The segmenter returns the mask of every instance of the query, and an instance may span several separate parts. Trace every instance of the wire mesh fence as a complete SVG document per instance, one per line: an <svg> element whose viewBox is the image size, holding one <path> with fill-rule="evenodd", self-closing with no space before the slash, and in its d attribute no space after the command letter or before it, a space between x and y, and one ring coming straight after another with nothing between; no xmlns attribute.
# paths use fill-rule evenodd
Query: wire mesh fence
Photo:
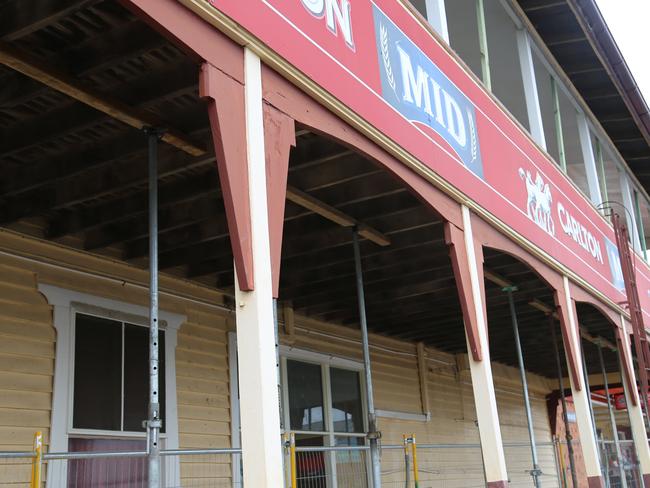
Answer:
<svg viewBox="0 0 650 488"><path fill-rule="evenodd" d="M508 476L510 487L514 488L523 487L527 488L533 485L533 471L532 450L529 442L506 442L504 445L504 451ZM555 488L561 488L565 485L562 476L562 470L560 466L558 454L558 442L536 442L536 450L538 462L538 468L537 475L542 487Z"/></svg>
<svg viewBox="0 0 650 488"><path fill-rule="evenodd" d="M632 440L619 440L620 458L618 454L615 441L601 440L599 443L604 475L607 486L611 488L639 488L643 487L640 477L639 465L634 444ZM625 478L625 483L622 479Z"/></svg>
<svg viewBox="0 0 650 488"><path fill-rule="evenodd" d="M417 479L420 488L428 487L455 488L467 487L468 488L485 486L485 482L481 449L479 444L411 444L410 464L412 473L410 477L414 484Z"/></svg>
<svg viewBox="0 0 650 488"><path fill-rule="evenodd" d="M35 456L35 452L0 452L0 486L23 486L30 481L32 474L32 468L33 460Z"/></svg>
<svg viewBox="0 0 650 488"><path fill-rule="evenodd" d="M37 448L32 452L0 452L0 486L41 486L46 477L51 477L49 485L73 488L144 488L148 487L147 456L146 451L41 453ZM403 445L383 445L381 452L382 485L391 488L469 488L486 486L481 448L479 444L416 444L414 436L405 436ZM365 445L322 447L295 446L295 442L284 444L285 484L286 488L337 488L370 487L371 472L369 447ZM162 450L161 457L163 488L242 488L241 449L212 449ZM600 440L600 452L606 487L611 488L639 488L643 486L633 440L620 440L620 457L613 441ZM572 487L567 444L555 441L537 443L541 486L545 488ZM510 488L533 486L531 449L528 442L505 442L504 447ZM574 441L574 451L580 452L580 444Z"/></svg>
<svg viewBox="0 0 650 488"><path fill-rule="evenodd" d="M369 477L368 446L307 447L299 447L291 446L286 451L286 457L285 461L287 486L291 488L352 488L369 486L368 481Z"/></svg>
<svg viewBox="0 0 650 488"><path fill-rule="evenodd" d="M71 488L98 488L102 487L121 488L148 488L148 476L147 453L138 451L132 452L96 452L50 453L43 456L44 468L53 479L57 480L56 485ZM236 449L206 449L202 450L161 450L161 487L166 488L236 488L242 485L234 471L239 464L240 451Z"/></svg>

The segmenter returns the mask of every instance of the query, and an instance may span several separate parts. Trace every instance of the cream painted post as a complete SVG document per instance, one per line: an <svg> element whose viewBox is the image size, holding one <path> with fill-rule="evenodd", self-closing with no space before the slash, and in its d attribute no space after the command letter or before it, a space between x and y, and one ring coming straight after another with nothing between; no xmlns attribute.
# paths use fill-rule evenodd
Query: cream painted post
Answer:
<svg viewBox="0 0 650 488"><path fill-rule="evenodd" d="M483 356L482 361L475 361L471 353L468 356L477 418L487 486L496 488L507 486L508 476L506 466L490 360L489 345L487 334L487 319L484 314L483 302L484 298L480 286L471 222L470 211L466 206L462 206L465 246L469 264L471 287L478 320L478 336ZM472 349L466 334L468 350Z"/></svg>
<svg viewBox="0 0 650 488"><path fill-rule="evenodd" d="M569 374L572 396L576 413L576 417L580 438L580 445L583 455L587 476L590 482L589 487L600 486L590 481L595 479L602 481L602 475L598 449L596 442L589 403L588 391L588 385L583 385L582 389L578 390L574 382L573 374ZM563 281L564 292L566 301L563 305L566 309L569 322L568 336L577 351L581 351L581 345L575 310L571 299L569 281L565 275ZM576 361L575 367L579 378L585 378L581 361ZM569 354L565 345L566 363L570 364Z"/></svg>
<svg viewBox="0 0 650 488"><path fill-rule="evenodd" d="M523 83L530 131L531 135L536 142L545 150L547 149L544 130L540 103L539 98L532 49L531 51L530 37L528 32L522 28L517 30L517 39L518 51Z"/></svg>
<svg viewBox="0 0 650 488"><path fill-rule="evenodd" d="M621 363L621 374L626 377L627 371L631 371L632 378L627 378L623 377L623 382L627 408L634 442L645 487L650 487L650 447L648 443L644 419L640 401L638 399L638 393L629 391L626 379L633 385L636 385L636 379L634 373L634 364L627 364L625 368ZM620 361L626 361L633 356L626 327L626 318L621 314L622 340L622 347L626 349L626 354L619 354ZM633 404L631 394L637 397L636 404Z"/></svg>
<svg viewBox="0 0 650 488"><path fill-rule="evenodd" d="M260 488L275 488L283 486L283 466L278 389L277 388L273 298L268 219L261 76L261 63L259 57L249 49L245 49L245 107L252 244L254 271L254 291L241 291L235 274L236 324L239 373L241 438L244 486Z"/></svg>
<svg viewBox="0 0 650 488"><path fill-rule="evenodd" d="M623 200L623 204L625 208L625 217L628 228L629 234L633 244L633 249L640 253L641 249L638 230L635 215L635 207L631 189L629 179L625 170L619 170L619 178Z"/></svg>
<svg viewBox="0 0 650 488"><path fill-rule="evenodd" d="M577 113L577 122L579 134L579 138L581 147L589 190L590 198L594 206L598 207L603 201L601 193L601 186L598 179L598 174L594 152L588 123L586 117L582 112Z"/></svg>
<svg viewBox="0 0 650 488"><path fill-rule="evenodd" d="M429 23L434 29L448 44L450 43L449 36L446 12L445 4L445 0L425 0L427 19Z"/></svg>

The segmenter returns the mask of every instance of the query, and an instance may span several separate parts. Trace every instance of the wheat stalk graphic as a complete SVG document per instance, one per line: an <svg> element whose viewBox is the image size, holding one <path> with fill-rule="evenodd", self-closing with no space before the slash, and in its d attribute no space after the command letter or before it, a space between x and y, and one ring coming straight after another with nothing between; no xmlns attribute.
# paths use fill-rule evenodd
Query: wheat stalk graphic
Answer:
<svg viewBox="0 0 650 488"><path fill-rule="evenodd" d="M386 74L387 80L392 90L396 93L396 84L390 60L389 51L389 38L388 31L383 22L380 26L380 46L383 60L384 68Z"/></svg>

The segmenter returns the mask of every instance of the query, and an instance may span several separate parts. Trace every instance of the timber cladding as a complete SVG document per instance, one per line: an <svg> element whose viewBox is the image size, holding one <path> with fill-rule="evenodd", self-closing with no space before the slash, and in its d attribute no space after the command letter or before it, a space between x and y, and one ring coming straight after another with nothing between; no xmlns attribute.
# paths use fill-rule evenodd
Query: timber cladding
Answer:
<svg viewBox="0 0 650 488"><path fill-rule="evenodd" d="M46 451L49 446L49 434L51 419L56 333L53 323L53 308L37 289L39 279L58 286L146 307L148 295L145 291L85 275L61 268L57 269L0 255L0 372L0 451L30 451L35 431L43 431ZM228 313L193 301L162 295L162 309L184 314L187 318L178 331L176 354L176 372L179 446L185 448L230 447L229 383L227 357ZM217 458L181 459L181 479L183 483L201 478L228 485L231 475L230 459L224 455ZM0 462L0 486L24 486L30 480L30 464L22 461ZM220 299L215 296L213 302L220 303Z"/></svg>
<svg viewBox="0 0 650 488"><path fill-rule="evenodd" d="M34 434L37 430L42 432L46 445L49 438L52 387L54 370L55 332L52 322L51 308L37 289L35 274L28 270L0 264L0 450L31 451ZM4 461L0 466L0 486L10 486L15 483L29 481L31 467L25 459L9 463Z"/></svg>
<svg viewBox="0 0 650 488"><path fill-rule="evenodd" d="M431 348L426 348L427 387L431 417L428 422L379 416L378 426L382 433L382 444L389 445L402 444L404 435L415 434L418 444L472 444L477 447L436 449L418 448L420 486L438 486L453 487L484 486L484 480L472 386L466 354L453 355ZM409 414L422 414L421 392L418 380L416 348L415 344L370 333L372 370L376 409ZM511 487L528 487L532 481L529 472L532 468L526 420L518 369L501 364L492 364L500 423L505 449L506 464ZM361 361L360 332L331 324L296 316L296 331L293 337L281 335L281 342L296 348ZM529 373L528 378L536 442L544 445L538 448L539 463L544 475L544 486L558 487L551 428L546 407L546 395L556 387L554 382L541 376ZM402 450L382 450L382 469L385 483L403 481L404 454Z"/></svg>
<svg viewBox="0 0 650 488"><path fill-rule="evenodd" d="M146 290L75 273L64 268L51 268L5 256L0 258L0 439L2 449L25 450L30 448L34 431L43 430L47 444L49 434L55 339L51 308L37 290L37 280L125 302L147 305ZM176 352L176 373L180 448L230 447L230 393L228 359L228 332L233 330L232 317L226 312L169 293L174 287L174 279L166 282L168 292L162 298L162 310L185 314L187 321L179 328ZM426 347L426 386L431 417L429 422L380 417L379 422L384 444L401 444L403 434L416 434L418 444L437 443L479 443L471 381L465 355L453 355ZM415 344L372 334L371 349L377 408L385 411L422 414L423 406ZM357 330L297 316L294 337L281 335L281 342L295 348L358 361L362 359ZM444 480L447 486L466 486L467 480L481 481L483 475L479 449L470 447L464 452L420 449L422 482ZM527 434L522 398L516 369L495 363L493 367L501 426L505 442L526 442ZM218 459L181 459L181 481L204 479L228 483L231 476L229 458ZM544 377L529 374L535 429L538 442L547 442L552 437L543 397L554 388ZM506 446L506 460L513 486L529 484L530 455L527 448ZM29 478L28 464L0 467L1 485L24 482ZM400 466L404 456L400 450L385 450L382 459L387 472ZM541 449L540 462L545 473L554 474L553 455L551 449ZM95 268L99 271L125 272L103 259ZM186 293L180 280L177 286Z"/></svg>

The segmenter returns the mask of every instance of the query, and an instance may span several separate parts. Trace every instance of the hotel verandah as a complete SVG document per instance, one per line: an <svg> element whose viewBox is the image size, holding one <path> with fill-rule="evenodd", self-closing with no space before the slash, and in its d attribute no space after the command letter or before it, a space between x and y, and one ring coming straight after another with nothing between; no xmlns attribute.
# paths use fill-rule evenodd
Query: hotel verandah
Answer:
<svg viewBox="0 0 650 488"><path fill-rule="evenodd" d="M159 376L161 486L291 486L291 454L284 440L293 433L296 447L296 487L401 486L414 481L413 455L405 462L404 436L417 439L419 487L516 486L641 486L650 476L650 454L636 382L628 310L557 258L485 211L434 171L417 165L406 149L386 143L361 116L358 120L337 104L336 97L299 75L313 66L294 66L238 22L202 0L0 0L0 290L0 451L30 452L35 431L44 434L44 486L149 486L144 421L149 417L150 231L150 181L157 190L157 258L159 270ZM492 109L506 112L510 131L527 140L571 189L570 199L596 207L608 222L612 210L622 215L639 270L647 258L645 229L650 228L648 177L650 125L647 109L592 1L427 0L412 5L386 0L379 6L397 9L487 94ZM0 456L0 486L29 486L30 458ZM47 459L47 453L130 451L133 456L74 459L67 453ZM360 311L367 313L372 396L364 363ZM339 1L335 21L341 30L346 3ZM358 278L362 278L365 303L359 306ZM565 431L571 429L573 456L569 455ZM351 1L352 16L368 2ZM523 390L519 367L523 362L528 387ZM520 364L512 318L520 335ZM278 325L277 371L274 322ZM555 216L556 234L565 224Z"/></svg>

